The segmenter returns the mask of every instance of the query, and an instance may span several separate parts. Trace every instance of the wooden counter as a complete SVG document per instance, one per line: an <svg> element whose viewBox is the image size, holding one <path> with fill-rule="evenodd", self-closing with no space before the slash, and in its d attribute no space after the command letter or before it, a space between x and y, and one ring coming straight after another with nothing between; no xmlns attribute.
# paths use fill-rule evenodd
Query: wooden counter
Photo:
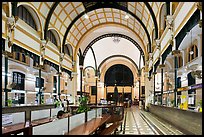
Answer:
<svg viewBox="0 0 204 137"><path fill-rule="evenodd" d="M76 127L69 132L65 133L65 135L89 135L96 131L98 128L108 121L111 117L111 115L103 115L102 118L95 118L81 125Z"/></svg>
<svg viewBox="0 0 204 137"><path fill-rule="evenodd" d="M14 134L14 135L18 134L22 132L24 132L24 135L31 135L32 133L32 128L29 127L31 126L25 127L25 123L21 123L17 124L8 126L2 127L2 135L9 135Z"/></svg>

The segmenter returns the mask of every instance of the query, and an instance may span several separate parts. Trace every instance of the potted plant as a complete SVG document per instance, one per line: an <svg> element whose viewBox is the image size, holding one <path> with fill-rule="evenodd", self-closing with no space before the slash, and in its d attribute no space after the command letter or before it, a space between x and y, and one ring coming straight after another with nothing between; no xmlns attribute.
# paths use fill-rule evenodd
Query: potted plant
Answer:
<svg viewBox="0 0 204 137"><path fill-rule="evenodd" d="M84 96L80 98L79 99L79 104L80 102L79 107L76 112L77 114L89 111L90 109L88 105L88 97Z"/></svg>
<svg viewBox="0 0 204 137"><path fill-rule="evenodd" d="M8 106L9 107L13 106L12 105L12 100L10 99L7 100Z"/></svg>
<svg viewBox="0 0 204 137"><path fill-rule="evenodd" d="M60 101L56 100L54 103L56 108L59 107L60 107Z"/></svg>

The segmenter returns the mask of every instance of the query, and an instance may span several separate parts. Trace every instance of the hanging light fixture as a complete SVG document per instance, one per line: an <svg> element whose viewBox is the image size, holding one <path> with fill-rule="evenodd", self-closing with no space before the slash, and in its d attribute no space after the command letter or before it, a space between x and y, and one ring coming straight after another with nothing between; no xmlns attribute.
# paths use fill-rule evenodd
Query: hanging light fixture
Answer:
<svg viewBox="0 0 204 137"><path fill-rule="evenodd" d="M129 15L127 13L125 16L125 19L129 19Z"/></svg>
<svg viewBox="0 0 204 137"><path fill-rule="evenodd" d="M87 19L90 17L86 14L88 13L85 13L84 18Z"/></svg>
<svg viewBox="0 0 204 137"><path fill-rule="evenodd" d="M114 43L118 44L119 43L121 38L119 36L115 35L113 35L112 38Z"/></svg>

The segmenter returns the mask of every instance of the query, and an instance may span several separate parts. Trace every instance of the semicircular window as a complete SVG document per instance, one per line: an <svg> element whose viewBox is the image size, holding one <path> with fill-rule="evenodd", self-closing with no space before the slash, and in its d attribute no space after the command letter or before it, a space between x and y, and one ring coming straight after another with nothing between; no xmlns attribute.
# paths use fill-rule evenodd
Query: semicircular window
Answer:
<svg viewBox="0 0 204 137"><path fill-rule="evenodd" d="M37 30L36 24L33 17L29 11L23 6L22 5L18 7L18 17L21 19L34 29Z"/></svg>
<svg viewBox="0 0 204 137"><path fill-rule="evenodd" d="M64 44L64 53L71 57L73 56L73 50L71 45L70 44L66 44L65 46Z"/></svg>
<svg viewBox="0 0 204 137"><path fill-rule="evenodd" d="M116 84L118 86L133 86L133 74L131 70L126 66L121 64L117 64L112 66L106 71L105 76L105 85L108 86L114 86Z"/></svg>
<svg viewBox="0 0 204 137"><path fill-rule="evenodd" d="M51 30L48 30L47 35L47 37L53 44L57 46L57 41L55 36Z"/></svg>

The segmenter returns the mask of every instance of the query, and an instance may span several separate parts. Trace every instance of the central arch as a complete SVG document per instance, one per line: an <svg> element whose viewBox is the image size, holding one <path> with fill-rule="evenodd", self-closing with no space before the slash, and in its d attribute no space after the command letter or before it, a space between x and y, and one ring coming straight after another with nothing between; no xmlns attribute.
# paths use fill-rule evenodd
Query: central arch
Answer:
<svg viewBox="0 0 204 137"><path fill-rule="evenodd" d="M107 86L115 86L115 84L118 86L133 86L134 80L132 71L126 66L121 64L117 64L112 66L106 71L104 79L104 84Z"/></svg>
<svg viewBox="0 0 204 137"><path fill-rule="evenodd" d="M93 44L100 40L107 37L111 37L116 36L127 39L128 40L134 44L138 49L141 53L141 55L143 58L144 63L143 61L144 65L145 63L145 59L144 52L137 42L133 39L130 37L123 34L113 33L107 33L109 34L105 34L100 36L96 38L92 41L91 41L84 51L83 54L83 58L84 56L83 60L85 58L87 51L88 53L89 47L90 49L92 45L95 45ZM84 60L83 61L84 63Z"/></svg>

